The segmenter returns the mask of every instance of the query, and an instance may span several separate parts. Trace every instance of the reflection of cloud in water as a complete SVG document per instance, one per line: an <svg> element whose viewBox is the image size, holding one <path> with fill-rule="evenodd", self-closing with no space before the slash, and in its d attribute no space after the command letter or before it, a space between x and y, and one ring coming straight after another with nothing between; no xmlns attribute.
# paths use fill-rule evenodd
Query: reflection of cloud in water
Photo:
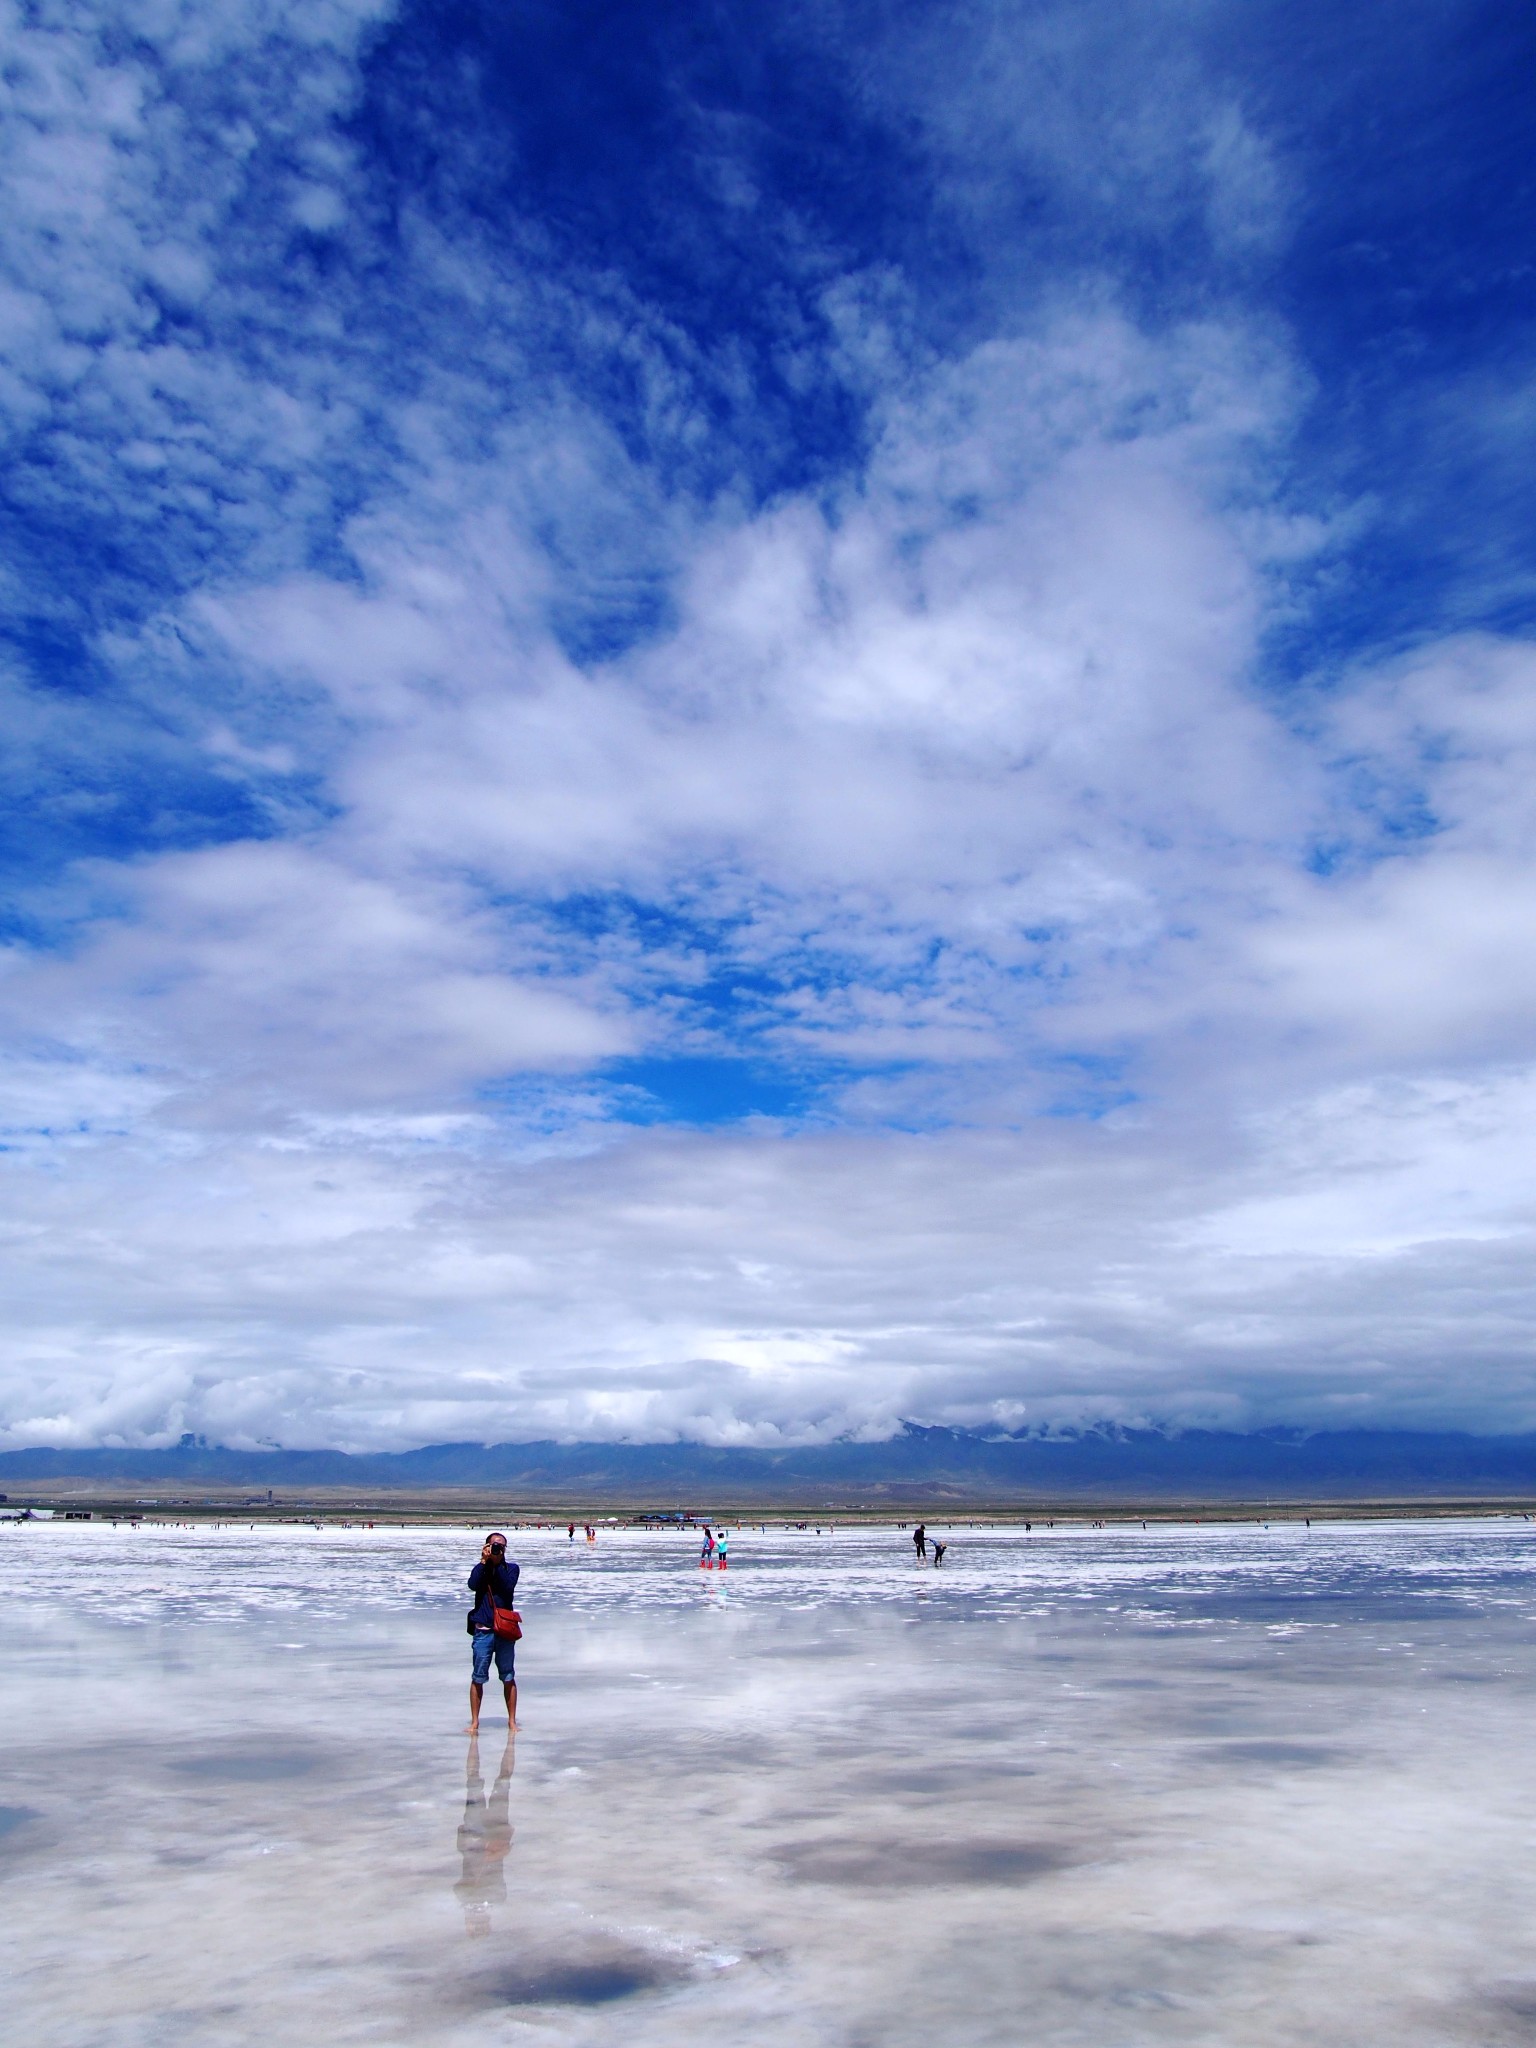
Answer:
<svg viewBox="0 0 1536 2048"><path fill-rule="evenodd" d="M1349 1753L1336 1747L1279 1740L1236 1741L1200 1747L1193 1753L1206 1761L1244 1766L1258 1765L1286 1769L1314 1769L1326 1767L1344 1759Z"/></svg>
<svg viewBox="0 0 1536 2048"><path fill-rule="evenodd" d="M1187 2044L1527 2048L1536 2035L1536 1787L1524 1765L1536 1671L1536 1538L1527 1523L1110 1532L1032 1539L968 1530L918 1603L902 1532L737 1539L728 1608L702 1590L692 1541L608 1533L597 1557L519 1531L530 1621L513 1850L511 1757L499 1725L467 1753L458 1735L464 1531L189 1532L161 1539L69 1525L0 1540L0 1711L11 1813L1 1858L7 1943L28 1959L5 2018L31 2048L217 2039L227 2048L463 2047L467 2028L538 2030L548 2048L802 2047L812 2040L896 2048ZM209 1666L236 1629L241 1684L213 1702ZM76 1674L99 1665L113 1673L109 1722ZM234 1623L206 1589L232 1584L257 1595ZM57 1583L92 1588L58 1629ZM324 1625L341 1594L351 1602L344 1630Z"/></svg>
<svg viewBox="0 0 1536 2048"><path fill-rule="evenodd" d="M321 1758L311 1752L238 1748L207 1751L173 1758L169 1767L181 1776L208 1781L231 1783L255 1783L278 1782L307 1776L317 1768Z"/></svg>
<svg viewBox="0 0 1536 2048"><path fill-rule="evenodd" d="M473 1981L474 2002L488 2006L591 2006L609 2004L680 1981L685 1973L667 1959L639 1949L599 1946L586 1953L548 1957L484 1973Z"/></svg>
<svg viewBox="0 0 1536 2048"><path fill-rule="evenodd" d="M775 1850L775 1858L795 1881L836 1886L849 1885L871 1890L925 1889L952 1884L989 1886L1026 1884L1079 1860L1062 1845L1046 1842L1025 1842L919 1836L906 1840L859 1842L842 1839L788 1844Z"/></svg>

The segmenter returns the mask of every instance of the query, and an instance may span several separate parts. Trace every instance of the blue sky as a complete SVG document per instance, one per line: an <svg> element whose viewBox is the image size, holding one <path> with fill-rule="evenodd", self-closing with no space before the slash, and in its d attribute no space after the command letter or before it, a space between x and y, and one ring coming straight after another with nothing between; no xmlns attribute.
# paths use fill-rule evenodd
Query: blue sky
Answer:
<svg viewBox="0 0 1536 2048"><path fill-rule="evenodd" d="M1095 1420L1536 1427L1531 1347L1536 855L1536 348L1530 23L1506 8L1172 5L202 5L8 11L0 304L5 911L0 960L0 1195L10 1336L0 1374L0 1441L377 1444L552 1434L766 1442L889 1432L903 1417L1014 1429Z"/></svg>

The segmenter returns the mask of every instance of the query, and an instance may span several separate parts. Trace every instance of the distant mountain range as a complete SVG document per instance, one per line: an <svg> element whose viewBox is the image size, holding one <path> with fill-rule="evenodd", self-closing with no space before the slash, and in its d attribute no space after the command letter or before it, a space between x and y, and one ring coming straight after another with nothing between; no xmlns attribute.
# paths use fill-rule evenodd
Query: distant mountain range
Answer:
<svg viewBox="0 0 1536 2048"><path fill-rule="evenodd" d="M1268 1430L1255 1433L1096 1428L1060 1435L988 1435L909 1424L890 1440L873 1443L843 1441L794 1449L733 1449L696 1444L555 1443L442 1444L399 1453L358 1455L326 1450L231 1450L189 1436L167 1450L31 1449L0 1454L0 1483L66 1480L184 1488L411 1490L455 1488L572 1500L588 1495L675 1506L749 1498L814 1498L821 1506L951 1499L1312 1499L1536 1497L1536 1435L1484 1436L1450 1432Z"/></svg>

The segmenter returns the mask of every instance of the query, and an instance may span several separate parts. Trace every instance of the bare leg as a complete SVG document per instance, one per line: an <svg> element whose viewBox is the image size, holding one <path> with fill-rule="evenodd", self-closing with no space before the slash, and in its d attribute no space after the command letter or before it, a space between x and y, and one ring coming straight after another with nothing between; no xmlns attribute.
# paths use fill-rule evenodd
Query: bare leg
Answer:
<svg viewBox="0 0 1536 2048"><path fill-rule="evenodd" d="M469 1687L470 1719L467 1732L473 1735L477 1733L484 1686L472 1680Z"/></svg>
<svg viewBox="0 0 1536 2048"><path fill-rule="evenodd" d="M516 1727L517 1687L515 1682L504 1682L504 1696L506 1704L509 1737Z"/></svg>

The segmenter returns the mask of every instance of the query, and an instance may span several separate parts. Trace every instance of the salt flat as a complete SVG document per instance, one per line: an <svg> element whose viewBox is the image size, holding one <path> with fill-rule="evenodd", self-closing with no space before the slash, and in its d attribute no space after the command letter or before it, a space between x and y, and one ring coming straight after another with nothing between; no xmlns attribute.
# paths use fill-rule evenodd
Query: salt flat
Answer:
<svg viewBox="0 0 1536 2048"><path fill-rule="evenodd" d="M605 1531L592 1549L557 1532L513 1532L523 1568L522 1726L513 1755L494 1720L467 1746L462 1581L479 1548L471 1531L40 1526L0 1528L0 1707L5 1721L0 1897L8 2038L74 2048L285 2043L830 2044L843 2048L1035 2043L1515 2043L1536 2039L1536 1804L1528 1761L1536 1678L1536 1524L1502 1522L955 1533L945 1571L919 1571L900 1532L736 1534L728 1575L700 1574L689 1536Z"/></svg>

